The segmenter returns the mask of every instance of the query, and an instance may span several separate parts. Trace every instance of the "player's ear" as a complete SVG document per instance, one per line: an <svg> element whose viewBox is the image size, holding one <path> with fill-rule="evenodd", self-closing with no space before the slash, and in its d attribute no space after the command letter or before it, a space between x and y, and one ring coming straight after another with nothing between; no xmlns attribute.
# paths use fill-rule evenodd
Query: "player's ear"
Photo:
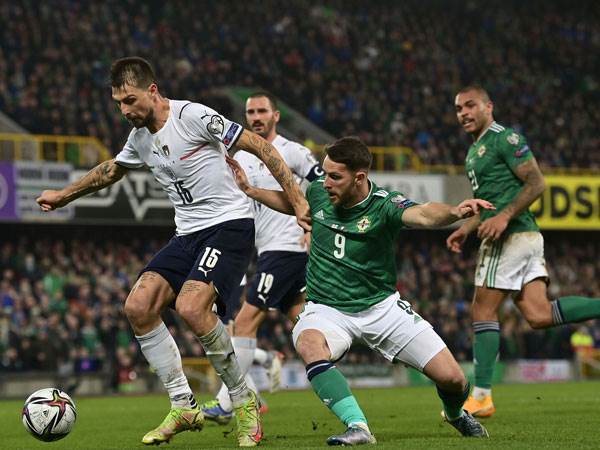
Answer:
<svg viewBox="0 0 600 450"><path fill-rule="evenodd" d="M280 111L278 110L276 110L273 115L275 123L278 123L280 120Z"/></svg>
<svg viewBox="0 0 600 450"><path fill-rule="evenodd" d="M148 87L147 89L150 95L153 97L158 93L158 88L156 84L155 83L151 83Z"/></svg>
<svg viewBox="0 0 600 450"><path fill-rule="evenodd" d="M367 173L364 171L359 169L355 174L355 181L356 185L361 185L366 182L367 178Z"/></svg>

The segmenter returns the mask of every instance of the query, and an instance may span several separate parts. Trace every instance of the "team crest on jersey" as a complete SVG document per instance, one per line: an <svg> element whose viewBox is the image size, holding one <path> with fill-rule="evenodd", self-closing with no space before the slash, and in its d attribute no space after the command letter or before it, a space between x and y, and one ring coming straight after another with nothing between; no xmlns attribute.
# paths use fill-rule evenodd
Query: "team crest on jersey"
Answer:
<svg viewBox="0 0 600 450"><path fill-rule="evenodd" d="M162 151L165 157L168 157L170 155L170 151L167 144L162 146Z"/></svg>
<svg viewBox="0 0 600 450"><path fill-rule="evenodd" d="M478 156L481 157L484 155L487 149L486 148L483 144L477 151Z"/></svg>
<svg viewBox="0 0 600 450"><path fill-rule="evenodd" d="M371 222L368 216L363 216L357 223L357 228L360 233L364 232L368 229L371 224Z"/></svg>
<svg viewBox="0 0 600 450"><path fill-rule="evenodd" d="M507 142L513 145L517 145L519 142L519 135L516 133L511 133L507 138Z"/></svg>
<svg viewBox="0 0 600 450"><path fill-rule="evenodd" d="M210 133L212 134L221 136L224 130L224 122L221 116L217 115L213 115L210 120L210 123L207 124L207 128Z"/></svg>

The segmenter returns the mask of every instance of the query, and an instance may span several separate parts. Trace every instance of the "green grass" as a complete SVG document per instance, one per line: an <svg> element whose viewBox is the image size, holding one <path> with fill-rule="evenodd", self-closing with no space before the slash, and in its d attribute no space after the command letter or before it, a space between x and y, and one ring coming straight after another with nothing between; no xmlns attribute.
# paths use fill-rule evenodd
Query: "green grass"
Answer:
<svg viewBox="0 0 600 450"><path fill-rule="evenodd" d="M484 422L492 437L488 440L462 439L453 428L443 422L439 416L440 404L433 387L356 390L356 395L370 421L370 425L379 442L378 448L393 449L475 449L483 448L538 449L573 449L600 448L600 382L521 385L507 385L494 387L497 414ZM78 418L73 432L63 440L52 443L39 442L27 434L20 422L21 401L0 401L0 416L3 432L0 447L13 450L57 449L82 450L103 449L139 449L146 448L139 442L143 434L158 424L167 412L168 404L164 396L75 398L78 410ZM316 398L311 391L266 394L270 409L264 420L265 438L260 447L305 449L325 447L325 437L343 430L343 426ZM235 433L231 433L232 425L220 427L209 422L201 433L182 433L163 449L167 450L190 449L230 449L236 447Z"/></svg>

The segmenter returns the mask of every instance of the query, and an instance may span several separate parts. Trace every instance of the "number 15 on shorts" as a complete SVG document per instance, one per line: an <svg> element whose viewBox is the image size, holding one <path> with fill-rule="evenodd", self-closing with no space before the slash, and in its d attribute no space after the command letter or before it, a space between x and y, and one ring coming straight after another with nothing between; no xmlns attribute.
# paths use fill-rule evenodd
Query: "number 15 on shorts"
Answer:
<svg viewBox="0 0 600 450"><path fill-rule="evenodd" d="M219 256L221 255L221 251L217 249L209 247L206 248L199 262L198 269L206 274L214 268L218 262Z"/></svg>

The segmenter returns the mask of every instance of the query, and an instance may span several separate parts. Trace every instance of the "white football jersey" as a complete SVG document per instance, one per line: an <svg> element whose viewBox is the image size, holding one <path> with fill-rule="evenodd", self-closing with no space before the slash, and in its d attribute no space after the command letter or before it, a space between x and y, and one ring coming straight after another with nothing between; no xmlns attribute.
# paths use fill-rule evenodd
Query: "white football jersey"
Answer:
<svg viewBox="0 0 600 450"><path fill-rule="evenodd" d="M298 225L295 217L275 211L253 200L253 207L255 215L255 244L259 255L266 251L284 251L305 252L306 248L301 245L301 241L303 234L302 228ZM323 174L319 164L308 148L277 135L272 144L279 152L299 183L304 179L311 181L317 178ZM251 184L255 187L272 190L283 190L262 161L255 156L245 151L238 151L233 157L238 161L245 171Z"/></svg>
<svg viewBox="0 0 600 450"><path fill-rule="evenodd" d="M132 130L123 149L116 157L116 163L129 168L138 168L148 166L174 206L175 212L176 234L186 235L230 220L253 217L250 201L236 185L232 173L225 160L226 151L234 145L243 130L242 126L225 118L210 108L200 104L187 101L169 100L170 109L167 121L162 128L153 135L146 127Z"/></svg>

